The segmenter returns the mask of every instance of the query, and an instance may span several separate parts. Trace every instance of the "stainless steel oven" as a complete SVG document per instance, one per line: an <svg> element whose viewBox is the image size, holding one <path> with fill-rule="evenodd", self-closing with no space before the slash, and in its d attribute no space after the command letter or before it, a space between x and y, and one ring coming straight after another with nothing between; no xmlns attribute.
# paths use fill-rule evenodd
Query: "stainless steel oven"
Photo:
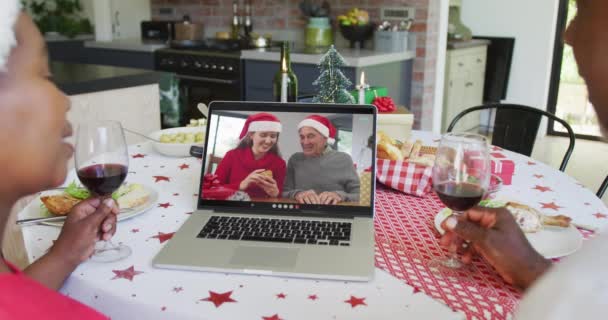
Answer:
<svg viewBox="0 0 608 320"><path fill-rule="evenodd" d="M162 49L155 52L156 70L174 73L179 83L180 108L179 115L179 125L186 125L190 119L197 119L203 117L197 107L199 103L209 104L211 101L218 100L240 101L243 97L242 68L240 57L240 52L220 52L208 50L192 50ZM163 122L163 127L175 126Z"/></svg>

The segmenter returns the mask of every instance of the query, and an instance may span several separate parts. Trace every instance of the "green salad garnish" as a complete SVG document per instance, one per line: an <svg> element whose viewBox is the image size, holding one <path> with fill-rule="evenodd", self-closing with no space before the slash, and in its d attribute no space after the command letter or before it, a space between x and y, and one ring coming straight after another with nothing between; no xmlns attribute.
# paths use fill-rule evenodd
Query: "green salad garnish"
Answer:
<svg viewBox="0 0 608 320"><path fill-rule="evenodd" d="M65 191L66 193L75 198L83 200L88 198L92 195L87 189L83 187L78 185L75 181L72 181L67 187ZM119 189L112 194L112 199L116 200L121 197L135 189L139 188L142 186L137 184L133 184L125 185L123 184Z"/></svg>

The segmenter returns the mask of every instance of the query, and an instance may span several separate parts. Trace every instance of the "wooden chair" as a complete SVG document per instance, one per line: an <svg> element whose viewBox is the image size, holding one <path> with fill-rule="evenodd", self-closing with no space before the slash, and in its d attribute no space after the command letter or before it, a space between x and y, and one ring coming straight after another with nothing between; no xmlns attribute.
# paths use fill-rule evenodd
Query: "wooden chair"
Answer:
<svg viewBox="0 0 608 320"><path fill-rule="evenodd" d="M206 174L208 174L213 173L223 158L222 157L218 157L214 155L211 155L209 159L209 163L207 165L207 169Z"/></svg>
<svg viewBox="0 0 608 320"><path fill-rule="evenodd" d="M495 120L493 125L492 144L527 156L531 155L537 135L541 120L543 116L558 122L565 127L568 133L569 141L569 145L561 163L559 170L563 172L565 170L574 148L575 142L575 135L571 127L567 122L548 112L527 106L512 104L488 104L467 109L458 114L452 121L448 127L447 132L451 132L461 118L470 113L483 110L496 110Z"/></svg>

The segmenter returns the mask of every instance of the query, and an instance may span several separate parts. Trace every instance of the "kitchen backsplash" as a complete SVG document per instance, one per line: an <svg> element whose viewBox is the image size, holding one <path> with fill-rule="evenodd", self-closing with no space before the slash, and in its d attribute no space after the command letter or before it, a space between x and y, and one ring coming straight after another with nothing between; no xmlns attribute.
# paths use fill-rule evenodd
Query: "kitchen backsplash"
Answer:
<svg viewBox="0 0 608 320"><path fill-rule="evenodd" d="M378 22L380 18L380 8L384 6L389 7L407 6L416 8L416 18L411 30L417 34L417 57L414 63L412 98L410 108L416 116L415 128L429 128L432 122L435 70L437 50L436 45L438 24L439 0L330 0L332 11L332 19L354 7L366 10L370 13L372 21ZM179 19L186 14L195 22L203 23L208 30L229 30L232 13L232 0L150 0L153 20ZM307 22L300 12L298 5L301 0L252 0L254 29L266 31L273 30L295 34L300 34ZM161 14L163 8L172 8L173 15Z"/></svg>

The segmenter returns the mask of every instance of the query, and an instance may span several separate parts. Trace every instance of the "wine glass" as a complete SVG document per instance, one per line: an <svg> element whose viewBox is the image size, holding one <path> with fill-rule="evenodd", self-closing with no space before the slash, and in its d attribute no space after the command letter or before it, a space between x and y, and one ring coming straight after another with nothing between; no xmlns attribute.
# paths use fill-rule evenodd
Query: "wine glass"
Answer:
<svg viewBox="0 0 608 320"><path fill-rule="evenodd" d="M128 171L129 158L123 129L120 123L116 121L93 121L79 126L77 133L75 147L75 165L78 177L82 184L91 192L92 196L99 197L103 200L109 198L121 186L125 179ZM131 254L131 249L125 245L116 245L109 241L104 241L103 246L97 246L91 260L102 262L111 262L125 258Z"/></svg>
<svg viewBox="0 0 608 320"><path fill-rule="evenodd" d="M453 211L453 215L457 216L477 205L482 199L489 188L491 173L490 159L487 139L480 135L469 133L449 133L442 136L436 155L432 178L434 189L442 203ZM439 262L442 266L453 269L459 268L463 265L457 258L457 253L453 252L450 258Z"/></svg>

